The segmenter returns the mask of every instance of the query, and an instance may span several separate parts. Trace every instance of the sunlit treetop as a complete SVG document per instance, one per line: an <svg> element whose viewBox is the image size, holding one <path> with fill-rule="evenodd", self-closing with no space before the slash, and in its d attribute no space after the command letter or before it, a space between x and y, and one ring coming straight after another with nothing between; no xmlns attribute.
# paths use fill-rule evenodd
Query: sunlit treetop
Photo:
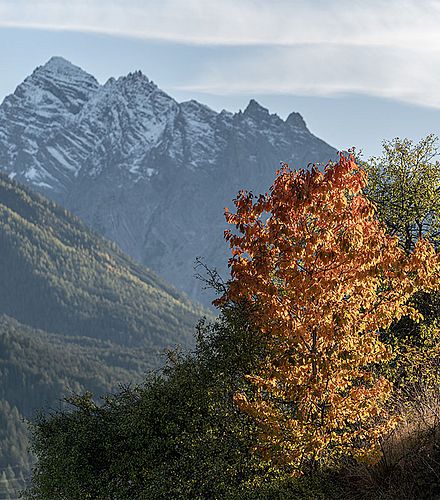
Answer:
<svg viewBox="0 0 440 500"><path fill-rule="evenodd" d="M366 190L367 196L377 205L380 217L386 223L391 234L398 236L402 246L408 252L413 250L417 240L423 237L428 238L438 248L440 244L440 166L438 146L438 138L432 133L415 144L412 140L396 138L391 141L383 141L383 154L379 157L374 157L362 163L368 173L369 181Z"/></svg>

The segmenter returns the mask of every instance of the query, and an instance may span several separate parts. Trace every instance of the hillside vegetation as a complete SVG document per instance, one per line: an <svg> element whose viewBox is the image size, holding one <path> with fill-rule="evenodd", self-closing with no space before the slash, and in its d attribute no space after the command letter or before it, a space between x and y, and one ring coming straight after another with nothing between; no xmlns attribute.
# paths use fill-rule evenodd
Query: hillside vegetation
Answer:
<svg viewBox="0 0 440 500"><path fill-rule="evenodd" d="M215 322L198 324L196 351L189 355L170 354L166 369L148 377L144 383L115 393L98 403L88 394L71 399L69 408L42 414L34 421L32 443L39 460L26 498L51 500L88 498L147 499L176 499L397 500L438 499L440 494L439 417L440 350L439 306L440 268L437 197L440 187L440 163L431 161L432 140L415 145L397 140L389 147L399 152L396 164L391 156L381 158L382 172L389 166L385 182L368 185L367 173L351 155L341 155L339 162L327 165L323 172L316 168L294 171L283 165L268 193L258 196L242 190L234 201L236 210L225 215L232 229L224 235L231 245L231 279L224 284L213 272L208 277L220 296L215 302L221 313ZM435 187L429 193L417 193L418 175ZM397 227L386 204L404 207ZM375 201L374 186L388 196ZM404 210L407 203L418 210Z"/></svg>
<svg viewBox="0 0 440 500"><path fill-rule="evenodd" d="M123 384L139 382L146 371L159 367L163 362L161 351L178 344L185 349L193 346L193 329L204 311L166 284L152 272L135 263L112 244L97 236L75 217L55 204L0 174L0 379L0 498L16 498L15 489L24 487L23 477L28 475L32 457L28 452L28 441L25 420L43 407L59 408L61 399L72 394L89 391L101 396Z"/></svg>
<svg viewBox="0 0 440 500"><path fill-rule="evenodd" d="M202 311L154 274L125 256L116 246L100 238L76 218L57 205L22 187L2 175L0 179L0 242L2 254L2 265L0 269L0 311L30 326L71 336L83 336L112 341L121 345L141 346L154 352L176 342L187 347L192 341L191 333L196 319Z"/></svg>

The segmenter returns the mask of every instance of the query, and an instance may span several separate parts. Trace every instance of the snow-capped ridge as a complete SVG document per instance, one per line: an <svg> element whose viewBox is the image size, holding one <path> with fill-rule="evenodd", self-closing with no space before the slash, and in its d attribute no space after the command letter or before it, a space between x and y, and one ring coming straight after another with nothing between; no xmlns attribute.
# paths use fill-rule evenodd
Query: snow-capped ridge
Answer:
<svg viewBox="0 0 440 500"><path fill-rule="evenodd" d="M52 116L55 122L59 122L62 114L66 116L79 112L82 107L100 87L98 81L91 75L79 67L74 65L62 57L57 56L52 58L45 64L36 68L16 89L13 95L6 98L6 107L13 102L14 106L26 111L26 115L31 117L33 112L49 123Z"/></svg>
<svg viewBox="0 0 440 500"><path fill-rule="evenodd" d="M77 65L75 65L63 57L59 56L53 56L43 65L39 68L54 71L69 71L76 70L85 71Z"/></svg>
<svg viewBox="0 0 440 500"><path fill-rule="evenodd" d="M53 56L43 65L36 68L29 78L43 76L52 77L58 79L64 79L68 80L72 78L75 80L89 80L95 84L98 88L99 84L95 77L80 67L72 63L66 59L60 56Z"/></svg>
<svg viewBox="0 0 440 500"><path fill-rule="evenodd" d="M158 88L157 85L144 74L139 70L135 70L137 71L130 72L126 75L122 75L116 78L112 76L104 83L103 87L108 87L116 84L120 87L127 85L147 86L153 88Z"/></svg>
<svg viewBox="0 0 440 500"><path fill-rule="evenodd" d="M217 111L193 99L179 103L140 71L108 80L102 85L91 75L61 57L54 57L34 71L0 106L0 169L17 181L26 183L65 206L127 252L197 299L210 302L194 281L193 261L199 255L205 256L212 266L226 273L226 247L222 238L225 223L223 213L240 188L263 193L272 182L280 161L299 167L315 162L325 162L334 157L336 151L309 132L300 113L291 113L285 121L252 98L243 112Z"/></svg>
<svg viewBox="0 0 440 500"><path fill-rule="evenodd" d="M192 100L184 101L179 104L180 108L184 113L186 115L192 115L209 120L218 116L217 112L208 106L193 99Z"/></svg>

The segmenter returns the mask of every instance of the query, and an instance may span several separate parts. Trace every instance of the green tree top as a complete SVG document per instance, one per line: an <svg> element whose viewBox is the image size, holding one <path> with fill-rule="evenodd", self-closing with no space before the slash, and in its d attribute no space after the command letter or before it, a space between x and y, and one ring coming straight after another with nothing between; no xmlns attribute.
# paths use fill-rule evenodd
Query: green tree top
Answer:
<svg viewBox="0 0 440 500"><path fill-rule="evenodd" d="M373 157L363 164L369 174L369 181L366 193L378 206L379 215L388 227L391 234L398 236L402 246L408 253L412 251L417 240L422 236L427 237L438 249L440 242L440 163L436 158L438 154L438 139L433 133L416 143L408 139L396 138L390 141L383 141L383 151L381 157Z"/></svg>

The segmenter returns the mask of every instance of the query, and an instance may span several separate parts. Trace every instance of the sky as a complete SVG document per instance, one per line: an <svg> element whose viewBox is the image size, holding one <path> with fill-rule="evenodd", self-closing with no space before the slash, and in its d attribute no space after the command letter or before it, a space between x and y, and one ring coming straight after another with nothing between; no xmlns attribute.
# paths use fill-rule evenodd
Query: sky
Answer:
<svg viewBox="0 0 440 500"><path fill-rule="evenodd" d="M400 136L417 140L431 132L440 134L440 0L199 0L0 0L0 100L8 94L37 66L43 64L53 55L62 56L91 73L103 84L111 76L117 77L139 69L179 101L195 98L217 110L226 109L233 111L244 109L251 97L283 118L293 111L300 112L312 132L340 150L355 146L367 156L380 154L382 140Z"/></svg>

